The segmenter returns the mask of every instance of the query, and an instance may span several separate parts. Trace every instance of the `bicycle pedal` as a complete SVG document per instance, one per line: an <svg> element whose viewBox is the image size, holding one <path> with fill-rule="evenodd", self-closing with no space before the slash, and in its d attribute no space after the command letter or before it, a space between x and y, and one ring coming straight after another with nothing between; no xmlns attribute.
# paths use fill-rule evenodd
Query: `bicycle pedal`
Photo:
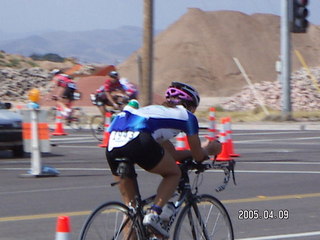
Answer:
<svg viewBox="0 0 320 240"><path fill-rule="evenodd" d="M150 235L148 236L150 236L148 240L167 240L170 239L165 237L161 234L159 232L158 234L156 230L151 227L148 227L147 229Z"/></svg>
<svg viewBox="0 0 320 240"><path fill-rule="evenodd" d="M155 236L150 237L148 240L167 240L168 238L159 237Z"/></svg>

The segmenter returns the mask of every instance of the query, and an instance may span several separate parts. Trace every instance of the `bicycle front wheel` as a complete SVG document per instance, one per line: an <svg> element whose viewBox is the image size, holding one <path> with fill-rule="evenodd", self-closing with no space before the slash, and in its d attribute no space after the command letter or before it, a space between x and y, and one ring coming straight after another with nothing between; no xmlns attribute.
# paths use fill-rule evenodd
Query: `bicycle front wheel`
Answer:
<svg viewBox="0 0 320 240"><path fill-rule="evenodd" d="M129 214L129 210L127 206L119 202L108 202L103 204L93 211L86 221L81 231L79 240L104 240L108 239L113 240L135 240L142 239L138 237L138 232L137 228L133 223L132 219Z"/></svg>
<svg viewBox="0 0 320 240"><path fill-rule="evenodd" d="M98 141L102 141L104 136L104 124L103 119L101 115L96 115L92 117L90 123L90 127L92 134Z"/></svg>
<svg viewBox="0 0 320 240"><path fill-rule="evenodd" d="M182 209L177 221L174 231L174 240L233 240L234 236L233 229L229 214L223 205L219 200L214 197L210 195L199 195L192 203L187 205Z"/></svg>

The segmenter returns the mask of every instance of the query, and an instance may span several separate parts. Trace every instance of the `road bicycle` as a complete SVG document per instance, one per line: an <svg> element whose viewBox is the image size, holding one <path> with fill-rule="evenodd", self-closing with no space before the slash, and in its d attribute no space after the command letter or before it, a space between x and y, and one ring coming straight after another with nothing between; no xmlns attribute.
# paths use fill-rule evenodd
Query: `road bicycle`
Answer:
<svg viewBox="0 0 320 240"><path fill-rule="evenodd" d="M224 190L229 181L231 174L235 184L234 171L235 162L233 160L225 162L219 161L213 161L201 163L197 163L191 159L186 159L178 164L181 170L182 175L175 194L176 200L174 203L174 213L167 222L164 222L169 230L173 240L234 240L233 226L229 215L223 204L216 198L208 194L198 194L198 187L200 186L202 173L210 169L220 169L224 171L225 175L223 184L216 188L218 192ZM83 226L81 231L79 240L102 240L110 239L115 240L119 239L124 240L134 239L141 240L145 240L166 239L167 238L156 236L142 223L146 211L153 201L156 195L154 195L142 200L138 186L137 179L135 176L135 183L137 191L134 204L127 206L120 202L114 201L105 203L96 208L88 217ZM132 175L131 170L136 177L134 166L128 158L118 158L119 163L118 172L121 179ZM195 172L195 176L191 187L189 175L191 171ZM119 183L112 183L113 186Z"/></svg>
<svg viewBox="0 0 320 240"><path fill-rule="evenodd" d="M90 119L90 120L89 124L92 135L99 141L103 141L105 128L105 121L101 114L99 115L93 115ZM120 107L120 110L117 110L110 106L106 105L103 107L105 107L105 111L111 114L109 121L110 120L111 121L112 116L119 113L123 107L127 104L129 100L128 98L124 98L123 95L116 95L115 94L114 99ZM91 102L92 100L93 105L97 105L96 98L94 94L91 94L90 96Z"/></svg>
<svg viewBox="0 0 320 240"><path fill-rule="evenodd" d="M58 117L63 121L65 125L71 127L71 128L76 130L80 130L85 128L88 122L88 116L81 107L73 107L73 102L72 102L68 104L68 106L71 110L69 114L67 115L62 114L61 107L56 106L52 107L48 110L48 121L51 122L56 122L56 121ZM74 95L74 100L79 100L81 97L81 93L79 92L75 92ZM58 101L58 97L54 95L51 99L55 101Z"/></svg>
<svg viewBox="0 0 320 240"><path fill-rule="evenodd" d="M104 119L103 118L101 114L99 115L93 115L90 119L89 126L92 134L98 141L102 141L104 137L105 125ZM108 108L106 111L111 113L110 123L113 115L118 113L121 111L118 111L111 109Z"/></svg>
<svg viewBox="0 0 320 240"><path fill-rule="evenodd" d="M69 115L67 116L62 115L61 112L58 107L51 107L48 111L48 118L50 122L55 122L57 117L57 116L61 116L61 118L65 125L71 127L71 128L76 130L80 130L85 128L88 122L88 116L81 107L71 107L71 111Z"/></svg>

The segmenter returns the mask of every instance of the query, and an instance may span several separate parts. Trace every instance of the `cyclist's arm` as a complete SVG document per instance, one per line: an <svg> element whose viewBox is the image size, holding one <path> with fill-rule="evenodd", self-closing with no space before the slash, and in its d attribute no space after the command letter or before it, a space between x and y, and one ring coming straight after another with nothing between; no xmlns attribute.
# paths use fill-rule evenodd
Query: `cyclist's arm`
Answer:
<svg viewBox="0 0 320 240"><path fill-rule="evenodd" d="M106 96L109 102L116 108L119 106L114 102L111 92L105 91Z"/></svg>
<svg viewBox="0 0 320 240"><path fill-rule="evenodd" d="M198 162L201 162L207 159L208 159L208 155L210 154L206 148L202 148L200 139L198 135L199 134L195 134L187 136L188 141L193 158Z"/></svg>
<svg viewBox="0 0 320 240"><path fill-rule="evenodd" d="M187 158L192 157L192 155L190 151L188 150L184 150L178 151L176 150L174 145L168 140L161 143L161 144L163 148L165 148L176 161L181 161Z"/></svg>
<svg viewBox="0 0 320 240"><path fill-rule="evenodd" d="M63 93L65 90L65 88L63 87L57 87L56 91L54 92L56 93L55 96L56 94L58 98L61 98Z"/></svg>
<svg viewBox="0 0 320 240"><path fill-rule="evenodd" d="M216 140L212 141L208 141L204 143L203 142L203 146L201 146L201 142L199 137L198 134L193 134L195 135L191 135L187 136L187 137L191 151L193 157L197 162L201 162L207 159L209 155L218 155L221 151L221 144L220 142Z"/></svg>

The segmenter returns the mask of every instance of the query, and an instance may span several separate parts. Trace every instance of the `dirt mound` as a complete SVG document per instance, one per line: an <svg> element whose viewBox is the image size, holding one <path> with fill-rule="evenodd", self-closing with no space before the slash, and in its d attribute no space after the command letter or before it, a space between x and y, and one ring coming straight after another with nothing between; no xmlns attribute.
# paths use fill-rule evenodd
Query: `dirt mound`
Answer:
<svg viewBox="0 0 320 240"><path fill-rule="evenodd" d="M216 97L229 96L239 91L246 83L238 68L233 61L233 57L237 57L253 82L272 81L276 80L275 63L279 58L280 52L280 17L268 14L260 14L248 15L234 11L216 11L208 12L192 8L176 22L156 37L154 47L154 92L163 92L171 81L183 81L191 84L198 88L202 96ZM320 27L311 25L307 34L293 34L292 47L300 51L310 66L315 66L319 64L320 42L316 39L320 38ZM121 75L138 84L137 54L141 55L141 48L119 66ZM293 59L292 70L302 67L296 57L292 53Z"/></svg>
<svg viewBox="0 0 320 240"><path fill-rule="evenodd" d="M153 76L154 98L156 102L161 102L164 91L171 81L182 81L194 85L199 91L203 99L215 97L229 97L240 91L247 84L232 58L237 57L254 84L266 81L274 81L278 78L275 69L275 62L279 60L280 50L280 17L268 14L258 14L248 15L234 11L214 11L206 12L199 9L190 8L188 12L156 37L154 41L154 61ZM292 34L292 50L298 49L310 67L319 67L320 45L320 27L311 25L306 34ZM96 72L104 73L110 68L101 66L94 74L102 77L77 77L79 89L83 94L81 99L76 105L91 106L89 94L103 84L105 78ZM118 67L121 77L127 78L134 83L139 84L139 79L137 60L137 54L142 55L140 48ZM292 51L292 71L298 70L302 66ZM54 66L49 63L41 62L41 67L46 69L59 68L69 69L73 66Z"/></svg>

